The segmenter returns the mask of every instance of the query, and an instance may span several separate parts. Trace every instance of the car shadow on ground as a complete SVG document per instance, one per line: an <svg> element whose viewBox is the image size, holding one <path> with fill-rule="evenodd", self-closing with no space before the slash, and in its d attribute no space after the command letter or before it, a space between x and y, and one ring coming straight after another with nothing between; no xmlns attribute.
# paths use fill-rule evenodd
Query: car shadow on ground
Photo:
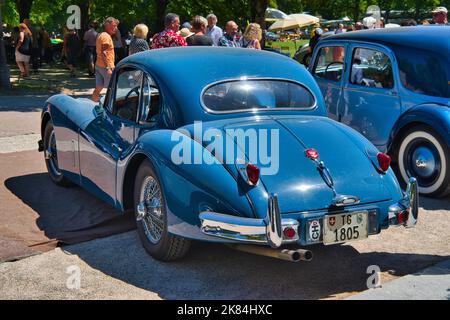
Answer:
<svg viewBox="0 0 450 320"><path fill-rule="evenodd" d="M438 256L421 254L398 254L383 252L360 253L350 245L329 247L315 246L310 248L315 254L314 261L293 263L271 258L240 252L219 244L195 242L191 248L190 253L181 261L166 263L155 260L147 255L140 244L136 231L124 234L96 241L95 246L87 249L87 244L62 247L67 253L76 255L89 265L103 273L132 285L158 294L162 299L228 299L232 300L247 299L325 299L342 298L350 294L366 290L369 277L374 273L367 273L369 266L378 266L383 273L398 276L407 275L429 266L446 258Z"/></svg>
<svg viewBox="0 0 450 320"><path fill-rule="evenodd" d="M448 196L441 198L430 198L422 196L420 196L419 201L419 205L426 210L450 210L450 196ZM450 216L450 211L449 214Z"/></svg>
<svg viewBox="0 0 450 320"><path fill-rule="evenodd" d="M94 269L139 288L157 293L161 298L168 299L311 299L340 298L349 294L366 290L369 276L367 267L377 265L387 280L392 276L401 276L416 272L447 258L439 255L411 253L376 252L359 252L352 245L332 246L314 246L310 247L314 254L314 261L294 263L236 251L219 244L194 242L189 254L182 261L167 263L160 262L149 257L141 245L136 232L124 232L134 228L134 219L119 212L78 187L64 188L54 185L45 172L9 178L5 182L5 187L36 212L39 217L35 223L44 231L49 238L67 238L65 242L78 244L62 247L67 253L76 255ZM105 229L103 223L113 221L113 233L110 226ZM79 243L93 238L101 238L95 241ZM102 238L117 233L114 237ZM118 217L125 220L113 220Z"/></svg>
<svg viewBox="0 0 450 320"><path fill-rule="evenodd" d="M134 216L123 214L111 206L98 199L81 188L76 186L66 188L57 186L50 180L47 173L38 173L15 177L5 180L4 186L38 214L38 218L34 221L29 221L30 227L35 224L50 239L56 239L64 243L72 244L133 230L135 226ZM11 216L12 220L15 214L21 214L15 211ZM16 234L21 234L19 229Z"/></svg>

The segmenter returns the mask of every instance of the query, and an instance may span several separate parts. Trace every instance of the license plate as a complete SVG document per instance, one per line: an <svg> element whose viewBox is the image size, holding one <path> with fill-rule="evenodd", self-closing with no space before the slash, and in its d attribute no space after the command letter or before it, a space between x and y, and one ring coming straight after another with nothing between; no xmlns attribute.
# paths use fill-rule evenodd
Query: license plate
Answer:
<svg viewBox="0 0 450 320"><path fill-rule="evenodd" d="M323 234L323 242L325 245L329 245L353 241L368 238L368 211L360 211L358 212L353 212L328 216L324 217Z"/></svg>

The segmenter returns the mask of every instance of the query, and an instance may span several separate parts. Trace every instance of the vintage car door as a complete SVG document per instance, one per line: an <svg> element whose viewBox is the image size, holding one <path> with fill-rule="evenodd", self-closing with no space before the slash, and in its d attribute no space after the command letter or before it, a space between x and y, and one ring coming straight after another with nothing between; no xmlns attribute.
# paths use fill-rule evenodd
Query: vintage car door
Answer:
<svg viewBox="0 0 450 320"><path fill-rule="evenodd" d="M109 88L103 107L94 120L80 130L80 168L82 185L112 205L116 205L116 191L117 163L120 157L130 152L136 138L135 131L137 124L142 88L143 71L132 67L124 67L116 71Z"/></svg>
<svg viewBox="0 0 450 320"><path fill-rule="evenodd" d="M342 94L343 79L343 75L345 72L345 59L347 50L346 45L340 42L326 42L326 44L320 45L315 50L314 56L312 61L315 61L310 66L310 71L317 82L320 88L325 101L329 117L339 122L339 117L338 106L340 102Z"/></svg>
<svg viewBox="0 0 450 320"><path fill-rule="evenodd" d="M343 88L342 97L339 102L338 115L339 121L354 128L361 133L382 151L385 151L391 131L401 112L401 102L398 94L397 71L394 67L396 63L394 55L387 49L381 46L359 43L353 43L348 49L348 70L346 74Z"/></svg>

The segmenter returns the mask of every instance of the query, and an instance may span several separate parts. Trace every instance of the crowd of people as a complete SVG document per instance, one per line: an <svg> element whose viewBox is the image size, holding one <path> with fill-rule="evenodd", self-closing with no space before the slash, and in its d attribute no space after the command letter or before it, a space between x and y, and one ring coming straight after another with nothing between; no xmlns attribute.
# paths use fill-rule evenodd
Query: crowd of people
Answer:
<svg viewBox="0 0 450 320"><path fill-rule="evenodd" d="M261 50L262 29L258 23L250 23L246 28L242 36L238 36L239 28L235 21L227 21L224 33L221 28L217 26L217 18L213 13L205 17L196 15L191 22L186 22L181 25L179 15L172 13L168 13L164 20L164 30L156 34L147 42L147 38L150 29L144 24L139 24L134 27L133 36L129 43L128 50L128 56L148 50L152 50L171 47L194 46L215 46L238 47ZM87 48L91 47L93 49L85 50L87 53L86 59L90 69L88 70L93 70L93 61L95 60L95 71L96 87L92 96L93 101L99 101L101 91L108 86L112 73L117 61L121 59L118 47L114 40L117 36L118 30L119 20L112 17L105 19L104 28L104 32L97 34L95 30L96 22L92 24L90 29L85 33L84 38ZM95 36L95 52L93 44L94 34Z"/></svg>
<svg viewBox="0 0 450 320"><path fill-rule="evenodd" d="M96 85L93 98L97 102L101 90L108 85L112 71L117 63L125 57L139 52L161 48L180 46L213 46L238 47L261 50L262 29L258 23L250 23L241 35L236 21L227 21L224 30L217 26L218 19L213 13L205 17L197 15L189 22L185 22L181 25L179 15L170 12L164 18L164 30L149 37L149 28L144 23L137 24L129 34L123 35L118 27L120 23L118 19L110 17L104 21L103 32L99 32L100 25L98 21L92 21L87 30L81 37L77 30L64 28L60 59L64 61L71 77L76 77L77 68L81 56L84 56L89 76L95 77ZM36 73L41 66L42 62L49 62L53 59L51 49L51 38L43 26L38 30L30 26L30 22L27 18L15 31L16 37L14 41L16 62L20 70L20 77L27 78L30 74L30 64Z"/></svg>
<svg viewBox="0 0 450 320"><path fill-rule="evenodd" d="M330 27L321 28L321 27L314 28L311 34L309 45L309 52L312 53L315 47L319 41L321 37L325 34L337 34L367 29L385 28L390 26L385 24L383 19L378 20L371 16L367 16L361 21L359 21L354 24L352 24L346 29L341 22L335 30L330 30ZM448 12L447 8L443 7L437 7L432 11L433 17L433 23L436 25L443 25L450 26L450 24L447 19ZM417 21L412 19L407 22L405 26L415 26L420 25ZM427 20L423 20L420 24L423 25L427 25L431 23Z"/></svg>
<svg viewBox="0 0 450 320"><path fill-rule="evenodd" d="M249 23L242 35L239 31L239 27L235 21L228 21L225 25L225 31L217 26L218 20L214 14L210 14L205 17L197 15L189 22L180 23L179 15L170 12L164 18L164 30L149 37L149 29L146 25L141 23L136 25L131 33L122 35L118 27L121 22L111 16L104 21L104 32L99 32L99 24L96 20L91 22L88 29L81 38L77 31L65 29L61 55L72 77L75 77L80 55L83 53L87 67L89 76L95 77L96 86L93 96L93 101L98 101L103 88L107 87L116 64L127 55L132 55L143 51L169 47L186 46L212 46L237 47L261 50L261 43L263 31L260 25L256 23ZM30 22L27 18L17 29L17 38L15 42L15 58L20 71L20 76L26 78L30 73L30 61L33 69L37 71L41 63L50 61L50 38L44 27L38 29L30 27ZM383 21L378 21L372 17L367 17L363 20L345 28L342 23L332 32L336 34L367 29L385 27ZM312 31L308 50L312 52L323 34L331 31L326 28L317 27ZM447 18L447 9L443 7L438 7L433 12L435 24L449 25ZM410 21L407 25L417 25L416 21Z"/></svg>

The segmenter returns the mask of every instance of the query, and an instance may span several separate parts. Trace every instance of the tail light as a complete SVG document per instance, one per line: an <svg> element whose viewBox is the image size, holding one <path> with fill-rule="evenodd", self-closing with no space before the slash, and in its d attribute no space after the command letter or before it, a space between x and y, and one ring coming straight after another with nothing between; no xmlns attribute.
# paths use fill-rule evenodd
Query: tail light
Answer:
<svg viewBox="0 0 450 320"><path fill-rule="evenodd" d="M292 227L288 227L283 230L284 237L287 239L291 239L295 237L296 236L296 232Z"/></svg>
<svg viewBox="0 0 450 320"><path fill-rule="evenodd" d="M397 223L400 225L402 225L406 223L408 219L409 213L409 211L407 210L405 210L401 212L397 215Z"/></svg>
<svg viewBox="0 0 450 320"><path fill-rule="evenodd" d="M246 169L247 176L248 180L248 183L251 185L255 185L258 183L260 176L260 168L255 165L251 164L247 164Z"/></svg>
<svg viewBox="0 0 450 320"><path fill-rule="evenodd" d="M308 149L306 149L305 152L306 156L310 159L312 160L316 160L319 158L319 154L318 151L312 148Z"/></svg>
<svg viewBox="0 0 450 320"><path fill-rule="evenodd" d="M378 153L377 158L380 170L378 170L380 174L381 173L384 173L388 171L391 163L391 157L386 154L382 153ZM381 172L380 171L381 169Z"/></svg>

